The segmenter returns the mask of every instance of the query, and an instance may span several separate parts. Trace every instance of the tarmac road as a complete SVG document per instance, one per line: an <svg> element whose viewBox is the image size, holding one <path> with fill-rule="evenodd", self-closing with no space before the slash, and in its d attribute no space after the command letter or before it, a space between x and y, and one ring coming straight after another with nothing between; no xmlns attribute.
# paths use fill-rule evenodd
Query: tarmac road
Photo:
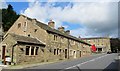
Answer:
<svg viewBox="0 0 120 71"><path fill-rule="evenodd" d="M118 59L118 54L113 53L111 54L101 54L93 56L84 57L79 59L72 60L60 62L49 64L43 65L32 67L26 68L29 69L53 69L65 71L70 70L74 71L72 70L79 70L77 71L84 70L93 70L91 69L97 70L97 69L101 70L105 70L110 69L111 71L115 70L116 71L118 70L118 62L119 64L118 60L115 59Z"/></svg>
<svg viewBox="0 0 120 71"><path fill-rule="evenodd" d="M118 58L118 54L113 53L111 54L100 54L84 57L78 59L70 60L68 60L59 62L47 64L41 65L31 67L23 68L25 69L20 69L8 70L11 71L118 71L119 63ZM3 69L2 71L9 71L4 69Z"/></svg>

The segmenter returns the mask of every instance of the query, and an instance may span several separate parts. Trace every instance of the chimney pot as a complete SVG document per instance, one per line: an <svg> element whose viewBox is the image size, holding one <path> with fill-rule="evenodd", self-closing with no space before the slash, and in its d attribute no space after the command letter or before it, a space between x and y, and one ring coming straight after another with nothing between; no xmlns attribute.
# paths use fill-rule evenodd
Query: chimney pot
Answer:
<svg viewBox="0 0 120 71"><path fill-rule="evenodd" d="M58 30L62 32L64 32L64 28L65 29L62 25L61 27L58 27Z"/></svg>
<svg viewBox="0 0 120 71"><path fill-rule="evenodd" d="M55 22L51 20L48 22L48 26L52 28L56 27L55 26Z"/></svg>
<svg viewBox="0 0 120 71"><path fill-rule="evenodd" d="M68 30L66 31L64 32L69 35L70 34L70 30Z"/></svg>
<svg viewBox="0 0 120 71"><path fill-rule="evenodd" d="M32 22L35 23L36 23L37 20L36 19L32 19Z"/></svg>

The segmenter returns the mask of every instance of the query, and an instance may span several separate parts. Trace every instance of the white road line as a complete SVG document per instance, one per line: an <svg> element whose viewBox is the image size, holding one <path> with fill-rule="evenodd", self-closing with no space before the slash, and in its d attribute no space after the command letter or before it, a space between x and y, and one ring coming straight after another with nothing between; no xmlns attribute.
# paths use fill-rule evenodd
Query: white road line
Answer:
<svg viewBox="0 0 120 71"><path fill-rule="evenodd" d="M101 56L90 60L76 65L66 68L64 69L70 69L75 67L78 66L85 64L89 62L91 62L104 57L109 55L103 55L105 56Z"/></svg>

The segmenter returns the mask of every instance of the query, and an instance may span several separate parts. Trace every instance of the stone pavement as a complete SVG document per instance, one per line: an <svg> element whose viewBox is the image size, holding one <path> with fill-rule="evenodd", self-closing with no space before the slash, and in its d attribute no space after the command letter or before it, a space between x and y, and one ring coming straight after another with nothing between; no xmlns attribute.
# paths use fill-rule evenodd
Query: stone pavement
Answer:
<svg viewBox="0 0 120 71"><path fill-rule="evenodd" d="M13 65L5 67L3 68L6 69L21 69L25 68L30 67L41 65L53 63L58 62L60 61L55 61L53 62L45 62L41 63L31 64L19 65Z"/></svg>
<svg viewBox="0 0 120 71"><path fill-rule="evenodd" d="M0 67L0 71L4 68L9 66L5 65L2 65L1 63Z"/></svg>

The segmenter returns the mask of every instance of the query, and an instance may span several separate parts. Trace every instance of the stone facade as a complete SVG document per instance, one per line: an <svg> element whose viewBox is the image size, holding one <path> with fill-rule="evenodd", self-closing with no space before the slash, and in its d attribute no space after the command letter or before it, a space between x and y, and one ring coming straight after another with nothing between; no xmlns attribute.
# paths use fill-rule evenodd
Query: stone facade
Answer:
<svg viewBox="0 0 120 71"><path fill-rule="evenodd" d="M91 45L85 42L80 39L70 35L70 31L65 31L63 27L59 28L58 30L54 28L55 24L56 23L51 20L47 25L36 20L37 19L32 19L27 17L23 15L21 15L13 25L4 36L4 40L3 42L8 49L12 50L12 52L15 51L15 57L9 53L9 56L13 58L16 61L12 61L15 62L17 64L24 64L29 63L44 62L49 61L62 60L78 58L83 56L90 55L91 53L90 47ZM15 45L15 43L14 40L10 39L12 37L7 35L12 33L20 36L23 36L37 39L39 41L45 45L46 46L42 49L38 50L38 55L30 56L32 55L26 55L25 52L26 52L25 49L30 45L26 44L18 44L14 47L11 42L14 42ZM33 44L32 47L30 44L31 48L31 49L35 50L36 49L32 48ZM42 46L38 46L34 45L34 47L40 47ZM16 49L11 49L14 48Z"/></svg>
<svg viewBox="0 0 120 71"><path fill-rule="evenodd" d="M95 37L93 38L82 38L82 40L92 45L95 45L97 49L97 52L101 52L105 53L109 51L111 51L110 38L108 37Z"/></svg>
<svg viewBox="0 0 120 71"><path fill-rule="evenodd" d="M37 39L29 37L16 35L17 34L8 34L6 38L3 40L2 45L3 45L2 48L5 48L6 51L4 53L6 54L4 55L3 54L2 57L4 60L4 56L7 57L9 57L7 56L11 57L12 61L13 62L17 64L30 63L36 62L40 62L44 61L44 56L42 55L43 53L42 49L43 51L45 47L46 46L37 40ZM35 49L32 49L33 48Z"/></svg>

